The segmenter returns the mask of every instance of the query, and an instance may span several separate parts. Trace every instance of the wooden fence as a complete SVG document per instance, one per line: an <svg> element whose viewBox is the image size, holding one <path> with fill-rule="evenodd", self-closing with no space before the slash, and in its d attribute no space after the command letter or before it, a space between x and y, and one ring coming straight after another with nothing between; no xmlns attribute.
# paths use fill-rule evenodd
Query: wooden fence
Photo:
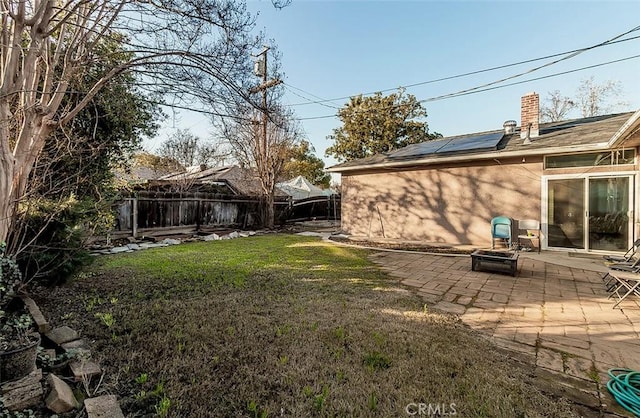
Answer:
<svg viewBox="0 0 640 418"><path fill-rule="evenodd" d="M233 196L198 197L163 197L139 196L124 199L117 207L115 234L136 236L140 233L155 231L181 228L198 230L202 227L236 227L244 229L255 227L259 222L259 212L260 202L256 198ZM289 205L289 201L276 201L275 205L276 213L276 220L283 222Z"/></svg>

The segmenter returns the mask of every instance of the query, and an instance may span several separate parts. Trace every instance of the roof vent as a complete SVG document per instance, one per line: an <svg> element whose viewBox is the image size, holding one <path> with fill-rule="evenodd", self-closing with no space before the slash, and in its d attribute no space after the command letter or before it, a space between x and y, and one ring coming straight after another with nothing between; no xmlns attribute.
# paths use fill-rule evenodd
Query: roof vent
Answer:
<svg viewBox="0 0 640 418"><path fill-rule="evenodd" d="M515 129L517 125L517 122L514 120L506 120L503 125L504 131L506 135L514 134L515 133Z"/></svg>

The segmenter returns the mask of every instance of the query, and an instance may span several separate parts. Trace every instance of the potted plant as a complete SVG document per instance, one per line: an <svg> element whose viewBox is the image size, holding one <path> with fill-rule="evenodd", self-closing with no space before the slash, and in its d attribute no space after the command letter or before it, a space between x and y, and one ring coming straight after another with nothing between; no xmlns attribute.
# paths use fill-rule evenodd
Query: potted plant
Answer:
<svg viewBox="0 0 640 418"><path fill-rule="evenodd" d="M37 351L40 341L40 335L33 331L33 320L21 301L16 294L22 282L22 277L15 260L5 256L6 243L0 243L0 382L15 380L25 376L34 370Z"/></svg>

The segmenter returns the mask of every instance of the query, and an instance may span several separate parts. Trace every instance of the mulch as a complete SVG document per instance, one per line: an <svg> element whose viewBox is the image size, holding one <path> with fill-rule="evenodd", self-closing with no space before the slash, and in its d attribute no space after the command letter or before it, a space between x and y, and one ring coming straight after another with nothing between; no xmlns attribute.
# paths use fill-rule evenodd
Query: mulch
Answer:
<svg viewBox="0 0 640 418"><path fill-rule="evenodd" d="M442 254L471 254L472 250L457 249L453 247L439 246L435 246L415 244L380 242L364 240L355 240L350 238L334 236L328 238L333 241L348 244L366 247L397 250L437 253Z"/></svg>

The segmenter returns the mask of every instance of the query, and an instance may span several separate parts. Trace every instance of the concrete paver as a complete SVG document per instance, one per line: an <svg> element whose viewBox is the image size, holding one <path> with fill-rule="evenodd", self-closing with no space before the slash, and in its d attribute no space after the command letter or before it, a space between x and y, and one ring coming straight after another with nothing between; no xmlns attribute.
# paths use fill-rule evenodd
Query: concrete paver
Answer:
<svg viewBox="0 0 640 418"><path fill-rule="evenodd" d="M413 289L436 309L458 315L463 322L501 342L502 346L524 346L521 351L534 350L536 366L588 380L595 372L602 376L612 367L640 368L640 298L628 298L617 309L613 309L614 301L610 299L601 278L606 269L601 260L571 256L552 252L521 254L516 277L484 271L471 271L471 259L467 256L428 255L417 253L380 252L372 255L371 259L403 284Z"/></svg>

